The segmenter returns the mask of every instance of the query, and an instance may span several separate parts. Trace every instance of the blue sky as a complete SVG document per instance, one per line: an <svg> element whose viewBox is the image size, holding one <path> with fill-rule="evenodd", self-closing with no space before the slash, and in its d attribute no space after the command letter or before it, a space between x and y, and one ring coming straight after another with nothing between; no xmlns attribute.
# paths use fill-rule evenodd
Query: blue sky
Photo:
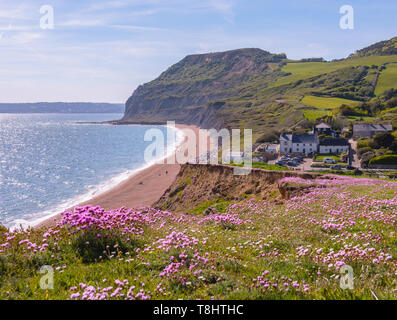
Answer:
<svg viewBox="0 0 397 320"><path fill-rule="evenodd" d="M195 0L13 0L0 0L0 102L75 101L108 102L124 103L137 86L153 79L172 64L189 54L219 51L247 47L256 47L276 53L285 52L289 58L296 59L312 57L323 57L327 59L342 58L360 48L397 35L397 0L342 0ZM339 26L339 8L343 5L351 5L355 12L355 30L342 30ZM43 30L39 27L40 9L42 5L51 5L54 9L55 24L53 30Z"/></svg>

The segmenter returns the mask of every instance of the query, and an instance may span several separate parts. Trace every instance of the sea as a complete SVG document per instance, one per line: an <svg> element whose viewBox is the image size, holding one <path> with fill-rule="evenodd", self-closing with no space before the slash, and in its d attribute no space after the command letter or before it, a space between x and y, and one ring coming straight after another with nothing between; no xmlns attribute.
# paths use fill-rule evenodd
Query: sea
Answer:
<svg viewBox="0 0 397 320"><path fill-rule="evenodd" d="M144 140L146 132L151 129L161 130L167 140L167 126L126 125L120 126L89 123L120 119L123 114L0 114L0 223L10 228L34 226L42 221L63 211L72 206L89 199L115 186L135 173L153 164L145 161L144 152L153 142ZM167 154L173 151L182 138L180 130L171 127L175 139L166 149ZM157 156L154 152L156 158L164 157L165 153Z"/></svg>

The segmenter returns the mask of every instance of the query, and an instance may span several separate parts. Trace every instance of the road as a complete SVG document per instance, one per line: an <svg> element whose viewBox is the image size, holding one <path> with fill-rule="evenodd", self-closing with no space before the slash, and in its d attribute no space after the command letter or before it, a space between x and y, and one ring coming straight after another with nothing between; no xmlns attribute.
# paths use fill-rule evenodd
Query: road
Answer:
<svg viewBox="0 0 397 320"><path fill-rule="evenodd" d="M350 154L350 158L349 160L352 166L356 168L361 169L361 164L359 158L358 160L357 147L357 141L350 139L349 142L351 146L351 150L352 152Z"/></svg>

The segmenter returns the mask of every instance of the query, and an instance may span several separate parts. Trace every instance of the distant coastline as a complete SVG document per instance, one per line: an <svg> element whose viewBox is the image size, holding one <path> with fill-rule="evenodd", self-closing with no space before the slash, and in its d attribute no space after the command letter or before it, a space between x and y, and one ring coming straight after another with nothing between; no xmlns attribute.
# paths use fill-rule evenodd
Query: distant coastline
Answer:
<svg viewBox="0 0 397 320"><path fill-rule="evenodd" d="M60 114L79 113L116 113L123 114L125 108L124 104L102 103L80 102L40 102L36 103L0 103L0 113L32 114L41 113L56 113Z"/></svg>

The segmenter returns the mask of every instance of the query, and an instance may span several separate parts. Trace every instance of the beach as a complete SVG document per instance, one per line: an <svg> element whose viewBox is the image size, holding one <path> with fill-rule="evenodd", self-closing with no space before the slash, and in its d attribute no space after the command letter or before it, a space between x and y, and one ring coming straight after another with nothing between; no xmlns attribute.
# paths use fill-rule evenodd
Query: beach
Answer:
<svg viewBox="0 0 397 320"><path fill-rule="evenodd" d="M155 203L171 185L175 179L181 168L181 164L176 164L172 160L184 151L182 147L187 140L187 136L184 136L180 145L176 148L175 152L166 159L163 164L154 164L142 170L136 171L128 178L116 186L94 197L89 200L66 209L66 211L71 211L74 207L79 206L90 205L99 206L107 210L116 209L123 207L132 208L148 207ZM58 214L34 226L35 229L48 228L55 225L61 218L61 213ZM180 130L189 129L193 131L198 138L200 128L196 126L192 126L177 124L174 126ZM196 154L199 155L198 143L196 143ZM190 162L195 159L189 159Z"/></svg>

